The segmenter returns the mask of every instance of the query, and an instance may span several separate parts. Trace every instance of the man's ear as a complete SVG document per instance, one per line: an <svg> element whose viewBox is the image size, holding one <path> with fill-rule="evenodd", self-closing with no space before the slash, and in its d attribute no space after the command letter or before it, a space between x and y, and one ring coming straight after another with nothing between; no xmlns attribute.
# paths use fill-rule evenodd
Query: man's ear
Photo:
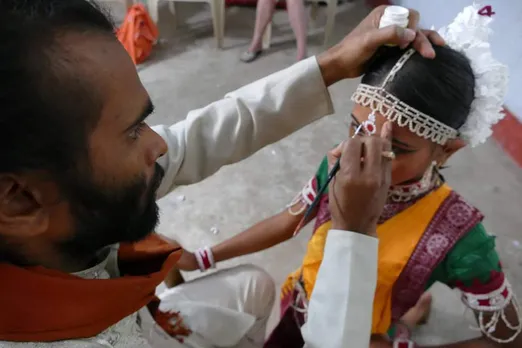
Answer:
<svg viewBox="0 0 522 348"><path fill-rule="evenodd" d="M43 187L35 183L31 184L22 177L11 175L0 174L0 235L7 237L23 238L24 237L35 236L45 232L48 226L48 215L43 204Z"/></svg>
<svg viewBox="0 0 522 348"><path fill-rule="evenodd" d="M437 156L437 162L440 166L444 165L451 156L459 150L466 146L466 144L463 140L459 139L455 139L453 140L449 140L446 144L441 147L441 150Z"/></svg>

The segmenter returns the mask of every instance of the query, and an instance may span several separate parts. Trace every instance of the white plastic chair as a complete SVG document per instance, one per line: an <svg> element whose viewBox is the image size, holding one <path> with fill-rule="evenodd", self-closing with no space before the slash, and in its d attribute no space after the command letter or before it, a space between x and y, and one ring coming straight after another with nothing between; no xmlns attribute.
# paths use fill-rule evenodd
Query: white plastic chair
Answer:
<svg viewBox="0 0 522 348"><path fill-rule="evenodd" d="M326 24L324 30L324 40L323 44L327 48L334 28L336 13L337 15L338 0L310 0L312 2L310 14L312 22L316 21L319 8L319 1L325 1L327 4L327 17ZM272 27L272 23L269 23L263 35L263 49L265 50L270 48L271 42Z"/></svg>
<svg viewBox="0 0 522 348"><path fill-rule="evenodd" d="M165 0L169 2L169 8L172 15L176 16L175 2L204 2L209 4L211 8L214 34L218 48L222 49L225 27L225 0ZM159 18L158 6L159 0L147 0L148 5L149 13L152 19L157 23Z"/></svg>

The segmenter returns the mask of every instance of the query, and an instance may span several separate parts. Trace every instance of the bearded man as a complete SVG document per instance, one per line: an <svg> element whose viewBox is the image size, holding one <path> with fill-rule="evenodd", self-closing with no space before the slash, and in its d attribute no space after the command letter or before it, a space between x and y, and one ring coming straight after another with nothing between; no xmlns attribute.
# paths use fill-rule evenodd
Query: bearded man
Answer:
<svg viewBox="0 0 522 348"><path fill-rule="evenodd" d="M0 99L2 106L0 148L0 241L0 347L258 347L263 345L266 323L274 298L273 282L265 272L251 266L244 266L220 272L173 289L156 298L155 289L180 258L180 248L159 238L153 231L158 222L157 199L180 185L195 183L216 172L221 166L237 162L334 110L326 87L342 79L360 76L366 62L384 42L406 45L412 42L424 56L433 56L431 45L424 33L394 27L378 30L376 26L384 8L374 11L341 43L317 58L313 57L229 94L224 99L189 113L185 120L171 126L150 127L144 122L154 108L130 58L115 37L113 25L95 4L86 0L0 0ZM325 332L311 328L305 336L311 348ZM325 268L343 265L343 258L325 261ZM329 308L342 298L335 298L322 306L317 301L317 308ZM419 16L412 11L410 27L415 28ZM346 317L347 308L339 310L339 317ZM340 199L348 211L350 201ZM348 231L350 224L339 225ZM371 307L371 299L363 303Z"/></svg>

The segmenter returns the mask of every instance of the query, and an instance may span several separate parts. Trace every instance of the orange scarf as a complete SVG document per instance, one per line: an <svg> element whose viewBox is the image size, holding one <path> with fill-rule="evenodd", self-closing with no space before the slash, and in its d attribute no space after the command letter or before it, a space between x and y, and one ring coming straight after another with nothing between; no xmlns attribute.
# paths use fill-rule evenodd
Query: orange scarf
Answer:
<svg viewBox="0 0 522 348"><path fill-rule="evenodd" d="M141 242L133 244L122 244L119 249L118 260L122 277L115 279L84 279L58 271L39 267L22 268L9 264L0 264L0 341L31 342L46 342L90 337L95 336L121 320L156 300L155 289L165 278L181 256L181 247L167 242L154 233Z"/></svg>

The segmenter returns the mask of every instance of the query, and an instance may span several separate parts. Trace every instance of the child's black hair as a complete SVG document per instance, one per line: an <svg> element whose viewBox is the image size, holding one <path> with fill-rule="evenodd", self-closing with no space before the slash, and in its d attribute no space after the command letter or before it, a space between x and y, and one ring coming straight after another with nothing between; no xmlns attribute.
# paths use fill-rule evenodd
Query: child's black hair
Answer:
<svg viewBox="0 0 522 348"><path fill-rule="evenodd" d="M385 88L389 92L410 106L457 130L465 123L470 111L471 104L474 99L475 77L468 58L461 53L448 47L434 46L437 58L427 59L416 53L408 60L395 77ZM369 67L362 80L363 83L374 86L379 86L405 51L395 48L386 48L382 53Z"/></svg>

